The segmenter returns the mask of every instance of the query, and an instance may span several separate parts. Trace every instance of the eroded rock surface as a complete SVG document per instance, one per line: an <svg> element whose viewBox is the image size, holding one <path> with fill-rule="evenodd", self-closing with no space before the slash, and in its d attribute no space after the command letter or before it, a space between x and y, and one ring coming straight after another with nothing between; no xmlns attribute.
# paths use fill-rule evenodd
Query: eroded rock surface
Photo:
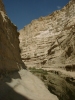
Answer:
<svg viewBox="0 0 75 100"><path fill-rule="evenodd" d="M19 38L20 40L21 56L23 61L24 61L28 68L29 67L44 68L44 67L48 68L53 67L63 67L68 65L66 64L70 64L72 66L73 63L74 65L75 55L75 0L70 0L70 2L64 7L60 10L56 11L49 15L45 17L42 17L38 19L33 20L30 24L26 26L21 30L20 31L19 30L20 34Z"/></svg>
<svg viewBox="0 0 75 100"><path fill-rule="evenodd" d="M13 71L18 70L22 67L24 66L20 56L19 41L18 36L19 38L19 33L17 32L17 28L10 20L7 16L6 12L5 11L4 6L2 2L2 0L0 0L0 73L3 74L7 72L9 72Z"/></svg>

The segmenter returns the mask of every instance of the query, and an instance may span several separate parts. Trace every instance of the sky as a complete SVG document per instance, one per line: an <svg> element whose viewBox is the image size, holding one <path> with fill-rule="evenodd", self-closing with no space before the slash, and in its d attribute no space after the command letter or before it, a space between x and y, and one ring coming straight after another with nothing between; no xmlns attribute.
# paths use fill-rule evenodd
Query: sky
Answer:
<svg viewBox="0 0 75 100"><path fill-rule="evenodd" d="M46 16L50 14L56 10L58 10L64 7L70 0L3 0L3 2L5 6L6 11L8 16L11 20L18 28L18 30L22 29L22 28L31 22L32 20L37 19L42 16Z"/></svg>

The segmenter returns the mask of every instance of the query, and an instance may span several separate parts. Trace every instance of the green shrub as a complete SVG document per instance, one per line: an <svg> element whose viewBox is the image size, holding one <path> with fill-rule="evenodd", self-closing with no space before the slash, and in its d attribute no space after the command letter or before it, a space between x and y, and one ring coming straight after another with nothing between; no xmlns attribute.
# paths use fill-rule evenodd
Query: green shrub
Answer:
<svg viewBox="0 0 75 100"><path fill-rule="evenodd" d="M42 69L36 69L34 66L33 68L29 68L30 72L35 73L46 74L47 74L47 71Z"/></svg>

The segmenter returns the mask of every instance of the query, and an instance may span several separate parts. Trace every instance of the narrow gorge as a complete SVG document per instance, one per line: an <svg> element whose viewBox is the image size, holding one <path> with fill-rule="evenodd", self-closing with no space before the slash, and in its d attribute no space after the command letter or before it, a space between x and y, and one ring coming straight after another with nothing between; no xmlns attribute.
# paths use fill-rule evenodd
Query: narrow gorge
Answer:
<svg viewBox="0 0 75 100"><path fill-rule="evenodd" d="M16 26L11 22L6 13L2 0L0 0L0 100L58 100L57 96L48 91L48 90L45 86L43 82L38 78L28 71L26 69L26 65L23 63L20 55L21 51L19 47L19 32L17 32L17 26Z"/></svg>
<svg viewBox="0 0 75 100"><path fill-rule="evenodd" d="M55 11L51 14L50 15L33 20L33 21L18 32L17 30L17 26L14 25L9 18L6 13L4 5L2 1L3 0L0 0L0 100L75 100L75 0L70 0L69 3L60 10Z"/></svg>

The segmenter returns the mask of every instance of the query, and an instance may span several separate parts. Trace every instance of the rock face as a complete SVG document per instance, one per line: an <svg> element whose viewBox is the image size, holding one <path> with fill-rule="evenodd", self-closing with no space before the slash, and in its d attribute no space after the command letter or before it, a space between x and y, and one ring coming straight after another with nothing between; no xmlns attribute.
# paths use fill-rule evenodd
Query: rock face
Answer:
<svg viewBox="0 0 75 100"><path fill-rule="evenodd" d="M53 67L62 67L64 65L70 64L74 64L75 56L75 0L70 0L70 2L64 7L60 10L56 11L49 15L45 17L42 17L38 19L33 20L30 24L26 26L18 32L20 32L19 40L20 38L20 44L22 60L24 61L28 68L29 67L35 67L40 68L44 67L48 68Z"/></svg>
<svg viewBox="0 0 75 100"><path fill-rule="evenodd" d="M18 36L19 38L19 33L17 31L17 27L13 25L13 24L7 16L5 11L4 6L2 2L2 0L0 0L0 72L1 74L6 72L9 71L7 72L18 70L22 67L23 67L23 63L20 56L19 41Z"/></svg>

